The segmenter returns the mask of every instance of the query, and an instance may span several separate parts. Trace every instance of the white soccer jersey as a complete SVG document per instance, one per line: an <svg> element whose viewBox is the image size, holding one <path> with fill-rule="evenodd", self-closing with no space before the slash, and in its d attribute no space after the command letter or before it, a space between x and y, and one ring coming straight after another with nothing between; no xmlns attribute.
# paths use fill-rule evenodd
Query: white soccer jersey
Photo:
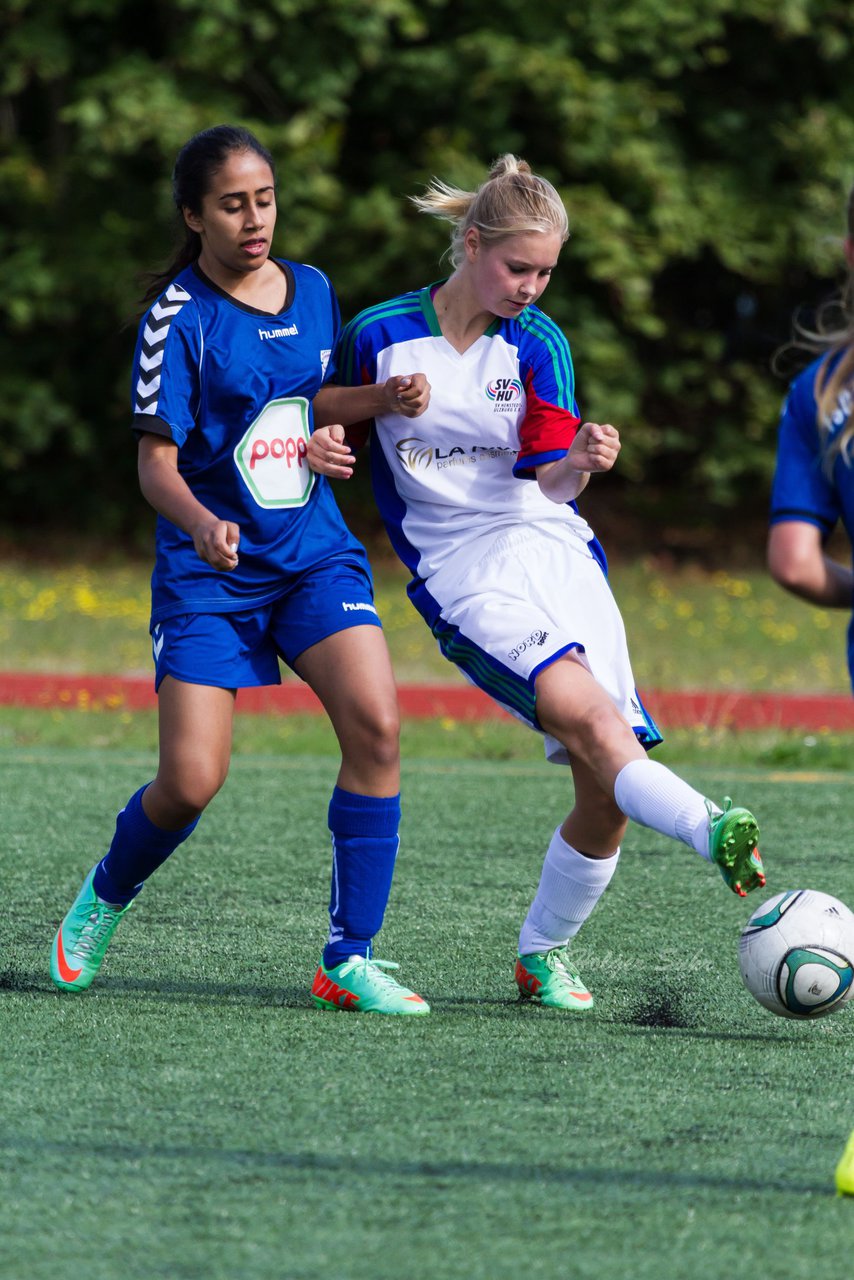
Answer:
<svg viewBox="0 0 854 1280"><path fill-rule="evenodd" d="M503 707L537 730L536 679L542 669L566 654L576 653L646 745L660 741L660 734L637 697L621 618L606 581L604 556L590 528L572 504L556 504L543 495L534 478L536 466L565 457L579 426L569 345L559 328L533 305L513 320L496 320L478 341L461 355L443 338L433 305L436 284L364 311L344 328L336 353L337 379L344 384L382 383L392 376L424 372L432 388L428 409L415 420L388 413L372 422L371 462L375 496L394 548L413 574L408 595L434 633L445 656ZM566 749L546 735L547 758L567 764ZM357 444L366 424L347 433Z"/></svg>
<svg viewBox="0 0 854 1280"><path fill-rule="evenodd" d="M430 406L414 421L393 413L378 417L373 424L371 463L377 502L394 547L417 579L428 580L454 557L454 572L459 570L473 541L534 521L557 522L588 541L594 535L572 505L554 504L530 481L534 465L564 457L579 425L570 348L560 329L535 306L513 320L496 320L482 337L460 355L442 335L431 300L437 286L431 286L364 311L345 327L337 352L338 378L343 384L381 383L393 376L424 372L431 386Z"/></svg>

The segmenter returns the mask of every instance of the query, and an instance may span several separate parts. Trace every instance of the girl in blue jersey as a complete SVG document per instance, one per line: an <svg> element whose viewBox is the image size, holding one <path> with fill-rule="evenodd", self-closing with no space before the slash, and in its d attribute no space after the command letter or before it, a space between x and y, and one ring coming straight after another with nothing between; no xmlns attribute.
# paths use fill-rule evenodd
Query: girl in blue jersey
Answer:
<svg viewBox="0 0 854 1280"><path fill-rule="evenodd" d="M781 417L771 504L768 558L770 573L785 589L819 606L851 610L854 605L854 570L825 554L825 543L840 521L854 545L854 186L847 202L847 234L843 245L849 272L839 301L825 309L815 333L799 329L795 343L820 354L791 384ZM848 629L848 668L854 688L854 615Z"/></svg>
<svg viewBox="0 0 854 1280"><path fill-rule="evenodd" d="M159 704L160 756L156 778L138 790L119 813L109 852L89 872L53 943L50 972L58 987L85 990L97 974L116 926L152 873L189 835L228 774L237 689L279 682L280 657L318 694L337 734L342 760L328 815L334 853L329 935L311 993L320 1007L397 1014L425 1014L429 1005L387 973L395 965L372 959L371 942L382 924L398 845L399 758L396 692L364 550L348 532L327 483L306 465L313 399L330 371L340 314L327 277L312 267L270 256L277 212L273 160L253 135L242 129L219 125L192 138L179 153L173 177L174 198L186 232L178 261L153 283L146 298L153 303L140 324L133 373L134 426L142 492L158 513L151 625ZM417 416L427 399L424 379L394 379L361 392L367 411Z"/></svg>
<svg viewBox="0 0 854 1280"><path fill-rule="evenodd" d="M592 474L612 468L621 444L614 426L580 421L569 347L560 329L535 305L546 287L568 234L566 212L555 189L513 156L504 156L477 191L468 193L435 181L415 205L453 224L450 278L369 309L346 326L338 345L336 381L356 388L419 367L431 383L430 404L414 425L383 412L371 416L371 463L375 494L392 542L413 575L408 592L449 659L507 710L544 735L548 758L572 766L575 806L550 839L538 891L519 936L516 979L521 996L565 1009L588 1010L593 1002L566 949L613 877L628 817L681 840L718 865L728 885L741 895L764 882L754 817L745 809L721 810L645 753L661 738L636 694L620 616L606 581L602 552L574 504ZM355 460L341 423L352 424L358 417L346 386L325 386L315 404L318 428L309 446L309 461L320 473L345 479Z"/></svg>

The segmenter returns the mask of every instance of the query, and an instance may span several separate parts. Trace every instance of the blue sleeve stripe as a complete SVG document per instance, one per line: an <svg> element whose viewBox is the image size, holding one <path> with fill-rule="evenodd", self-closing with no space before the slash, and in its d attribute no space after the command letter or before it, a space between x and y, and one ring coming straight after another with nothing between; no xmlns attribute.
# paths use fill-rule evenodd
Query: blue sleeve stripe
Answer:
<svg viewBox="0 0 854 1280"><path fill-rule="evenodd" d="M522 459L517 460L513 467L513 475L519 478L529 478L534 476L536 467L549 463L562 460L566 455L567 450L545 452L526 456Z"/></svg>
<svg viewBox="0 0 854 1280"><path fill-rule="evenodd" d="M414 294L408 294L365 309L346 325L341 335L339 350L339 370L345 383L352 385L359 372L355 367L355 346L357 340L368 325L389 319L420 312L418 296Z"/></svg>
<svg viewBox="0 0 854 1280"><path fill-rule="evenodd" d="M569 345L562 331L551 319L538 309L528 309L522 317L525 329L537 340L543 343L549 352L553 371L562 407L574 409L575 405L574 384L574 373Z"/></svg>

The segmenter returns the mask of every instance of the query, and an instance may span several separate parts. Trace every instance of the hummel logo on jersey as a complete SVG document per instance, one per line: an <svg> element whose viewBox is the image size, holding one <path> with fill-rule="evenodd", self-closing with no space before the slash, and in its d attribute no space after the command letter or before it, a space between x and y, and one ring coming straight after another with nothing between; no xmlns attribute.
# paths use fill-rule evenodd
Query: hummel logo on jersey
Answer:
<svg viewBox="0 0 854 1280"><path fill-rule="evenodd" d="M166 342L172 321L186 303L191 300L189 293L173 282L150 309L144 329L139 359L140 375L136 384L135 413L156 415L161 379L161 369Z"/></svg>
<svg viewBox="0 0 854 1280"><path fill-rule="evenodd" d="M159 626L156 626L152 635L152 648L154 661L157 662L163 647L165 637L163 635Z"/></svg>
<svg viewBox="0 0 854 1280"><path fill-rule="evenodd" d="M849 420L854 409L854 397L850 388L846 385L839 394L833 413L823 417L823 425L831 436L837 433Z"/></svg>
<svg viewBox="0 0 854 1280"><path fill-rule="evenodd" d="M258 333L261 340L270 340L283 337L297 336L299 332L296 323L286 327L282 327L274 329L263 329L259 328Z"/></svg>
<svg viewBox="0 0 854 1280"><path fill-rule="evenodd" d="M377 615L377 610L372 604L365 602L342 602L342 609L345 611L366 611Z"/></svg>

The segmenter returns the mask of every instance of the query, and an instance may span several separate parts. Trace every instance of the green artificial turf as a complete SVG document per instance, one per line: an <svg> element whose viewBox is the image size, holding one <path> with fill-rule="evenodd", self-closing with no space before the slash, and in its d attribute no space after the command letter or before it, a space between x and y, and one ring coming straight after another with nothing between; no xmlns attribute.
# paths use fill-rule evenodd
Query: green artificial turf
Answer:
<svg viewBox="0 0 854 1280"><path fill-rule="evenodd" d="M854 1122L854 1009L808 1025L779 1019L760 1008L741 986L736 958L737 933L758 900L731 896L715 871L682 846L632 826L616 878L576 945L578 966L597 997L593 1013L573 1016L517 1004L512 983L514 949L549 835L569 803L568 775L535 757L485 760L406 758L402 847L388 918L377 948L433 1004L430 1018L408 1021L316 1011L306 996L324 936L330 858L324 812L337 767L334 755L244 749L194 837L155 877L119 929L96 987L79 996L54 991L46 973L55 926L111 834L115 811L149 774L155 758L142 742L67 746L3 739L0 814L5 909L0 934L0 1106L0 1276L7 1280L85 1276L90 1280L501 1280L532 1275L641 1280L839 1280L850 1272L854 1201L834 1196L833 1170ZM761 816L769 892L808 885L854 902L850 814L853 775L692 763L684 774L711 796L733 793Z"/></svg>

